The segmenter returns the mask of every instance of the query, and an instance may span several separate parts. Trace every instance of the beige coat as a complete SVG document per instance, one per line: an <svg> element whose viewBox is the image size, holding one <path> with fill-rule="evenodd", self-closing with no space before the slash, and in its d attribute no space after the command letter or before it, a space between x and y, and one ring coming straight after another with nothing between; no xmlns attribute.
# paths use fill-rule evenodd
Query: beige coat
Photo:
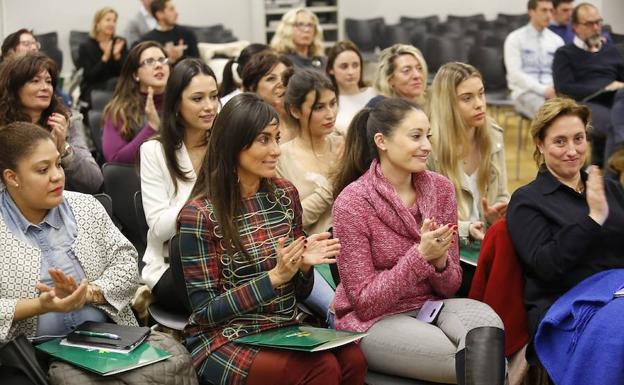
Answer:
<svg viewBox="0 0 624 385"><path fill-rule="evenodd" d="M485 196L490 206L499 202L509 202L510 196L507 187L507 177L504 148L503 129L497 125L491 125L491 135L493 143L490 159L492 166L491 173ZM458 199L458 231L460 238L467 239L469 235L469 228L470 222L468 217L472 207L474 199L473 195L468 185L462 179L461 193L462 191L462 200ZM429 166L430 170L439 171L439 166L434 153L430 158ZM478 202L479 214L480 220L486 223L482 205Z"/></svg>

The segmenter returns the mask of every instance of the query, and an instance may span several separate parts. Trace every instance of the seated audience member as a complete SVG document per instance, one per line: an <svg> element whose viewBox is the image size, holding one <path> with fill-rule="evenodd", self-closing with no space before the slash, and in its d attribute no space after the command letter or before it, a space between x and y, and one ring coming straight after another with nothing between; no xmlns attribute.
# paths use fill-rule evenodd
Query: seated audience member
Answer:
<svg viewBox="0 0 624 385"><path fill-rule="evenodd" d="M429 139L429 122L424 112L408 101L395 98L385 98L372 109L364 109L355 116L347 135L346 152L333 192L337 196L333 209L334 234L342 244L338 262L341 281L335 294L336 328L367 333L360 345L372 370L393 375L444 383L502 385L505 379L504 338L501 319L486 304L468 299L451 298L460 286L462 274L458 256L456 229L457 210L453 185L443 176L426 170L426 162L431 150ZM441 300L444 304L436 319L429 323L416 319L419 310L427 300Z"/></svg>
<svg viewBox="0 0 624 385"><path fill-rule="evenodd" d="M64 192L64 174L56 139L52 133L32 123L16 122L0 128L0 169L2 181L0 192L0 260L4 268L0 270L0 299L2 306L0 313L0 340L6 341L22 334L30 338L65 335L84 321L112 322L128 325L137 325L129 303L138 285L137 254L131 243L124 238L100 203L91 196L73 192ZM0 366L3 384L6 379L6 366Z"/></svg>
<svg viewBox="0 0 624 385"><path fill-rule="evenodd" d="M330 234L316 234L306 238L302 228L302 212L296 188L286 180L276 178L276 166L280 154L279 141L278 114L270 105L254 94L244 92L229 101L217 117L211 132L208 150L192 193L192 199L182 210L179 217L179 228L181 257L188 295L193 311L186 329L188 347L202 384L363 384L366 371L365 359L356 343L323 352L313 353L253 347L236 344L232 340L240 336L298 323L296 301L306 298L312 288L314 277L311 270L316 264L333 262L340 248L339 240L327 239Z"/></svg>
<svg viewBox="0 0 624 385"><path fill-rule="evenodd" d="M185 59L177 64L172 71L167 84L160 131L160 135L142 144L140 148L140 168L142 199L146 218L149 228L147 239L147 246L143 259L145 266L142 271L142 279L152 291L156 301L165 308L175 311L184 311L180 299L175 297L173 278L166 259L168 251L168 241L176 233L176 223L178 214L188 199L206 152L209 131L218 112L219 104L216 77L210 68L200 59Z"/></svg>
<svg viewBox="0 0 624 385"><path fill-rule="evenodd" d="M333 202L331 179L338 165L343 150L344 138L335 132L335 123L337 108L337 101L334 86L324 74L316 70L292 69L284 73L283 80L287 88L284 98L284 105L289 117L296 127L296 135L292 141L280 145L281 155L278 162L277 171L278 176L290 181L298 191L303 211L302 219L304 231L308 234L322 233L331 229L331 210ZM331 326L333 321L329 312L334 296L334 290L315 269L315 282L313 290L305 303L310 306L319 314L324 315Z"/></svg>
<svg viewBox="0 0 624 385"><path fill-rule="evenodd" d="M190 57L195 58L199 58L199 53L197 45L197 40L194 34L191 30L176 24L177 23L178 13L172 1L170 0L152 0L150 8L152 14L158 23L157 27L143 36L139 41L156 41L162 44L172 65L183 59Z"/></svg>
<svg viewBox="0 0 624 385"><path fill-rule="evenodd" d="M346 131L353 117L358 112L364 107L369 100L376 95L372 88L368 87L363 78L363 67L364 63L360 52L357 46L353 43L349 41L339 41L329 51L326 73L331 80L338 96L338 113L336 119L336 128L341 134L346 135Z"/></svg>
<svg viewBox="0 0 624 385"><path fill-rule="evenodd" d="M460 246L465 247L472 241L479 241L483 239L486 227L505 215L509 198L504 148L503 129L497 125L487 116L484 83L482 76L476 68L466 63L453 62L443 65L438 71L433 81L429 104L433 151L430 162L431 169L447 177L453 185L457 200Z"/></svg>
<svg viewBox="0 0 624 385"><path fill-rule="evenodd" d="M117 12L113 9L109 7L104 7L95 13L91 29L89 33L89 38L79 46L78 63L78 68L83 69L83 76L80 88L80 100L87 103L86 109L82 108L83 112L90 108L91 96L92 89L105 89L111 79L118 77L127 54L127 48L125 39L115 35L116 24L118 16Z"/></svg>
<svg viewBox="0 0 624 385"><path fill-rule="evenodd" d="M219 89L219 95L221 99L222 106L234 96L241 93L242 83L242 74L243 70L246 65L254 55L270 48L266 44L252 43L243 49L238 56L239 57L229 59L223 70L222 79Z"/></svg>
<svg viewBox="0 0 624 385"><path fill-rule="evenodd" d="M571 97L577 101L585 103L592 111L592 124L598 134L606 136L606 143L604 159L608 159L615 145L624 142L624 58L615 45L604 43L600 33L603 21L597 8L589 3L581 3L574 8L572 15L572 25L575 35L573 42L557 50L553 62L553 72L554 84L558 94Z"/></svg>
<svg viewBox="0 0 624 385"><path fill-rule="evenodd" d="M507 215L507 226L515 249L524 269L525 281L524 297L527 310L530 337L535 335L552 305L563 295L591 275L607 270L624 268L624 191L617 181L603 177L596 166L591 166L588 173L584 170L589 150L587 138L590 115L589 109L567 98L555 98L546 102L538 112L532 123L530 131L535 144L534 158L540 167L535 180L515 191L511 198ZM558 358L559 363L572 362L568 367L568 380L556 384L589 383L602 384L621 383L622 363L619 359L612 365L595 359L606 346L605 341L612 341L617 348L617 358L621 355L623 340L620 335L597 335L595 340L583 340L583 330L593 330L597 327L610 334L613 329L607 326L614 320L600 315L602 310L594 311L594 305L582 306L580 312L593 318L581 321L581 327L571 319L567 333L578 337L577 350L567 350L569 345L561 345L568 353ZM582 377L587 369L596 376L591 382L569 380ZM529 362L535 363L538 359L533 348L538 346L531 343L527 352ZM618 376L617 382L608 380L610 375ZM609 292L608 299L613 298L613 292ZM623 314L620 307L616 314Z"/></svg>
<svg viewBox="0 0 624 385"><path fill-rule="evenodd" d="M545 100L556 96L552 76L552 62L555 51L564 44L563 40L548 28L553 8L553 0L528 0L528 9L529 21L527 25L513 31L506 37L504 47L504 60L507 73L507 83L512 92L511 96L516 110L526 116L532 118Z"/></svg>
<svg viewBox="0 0 624 385"><path fill-rule="evenodd" d="M141 4L139 10L131 20L128 23L126 31L126 36L129 46L132 46L134 43L139 41L141 37L156 28L158 24L151 12L151 6L152 0L140 0Z"/></svg>
<svg viewBox="0 0 624 385"><path fill-rule="evenodd" d="M323 42L323 35L318 18L314 13L305 8L297 8L289 11L284 14L273 38L271 39L270 46L279 53L284 54L291 60L296 67L312 68L324 71L326 60L324 53Z"/></svg>
<svg viewBox="0 0 624 385"><path fill-rule="evenodd" d="M4 62L7 59L15 55L22 55L31 52L36 52L40 50L40 45L34 36L32 30L23 28L6 36L2 43L0 55L0 63Z"/></svg>
<svg viewBox="0 0 624 385"><path fill-rule="evenodd" d="M42 53L35 52L9 58L0 67L0 125L5 125L17 121L31 122L39 125L50 131L61 157L61 162L66 178L66 189L87 193L95 193L99 191L104 180L100 168L92 156L86 144L81 114L72 115L59 98L54 95L59 73L55 62Z"/></svg>
<svg viewBox="0 0 624 385"><path fill-rule="evenodd" d="M378 96L374 97L367 103L367 107L373 107L382 99L388 97L395 97L404 99L418 104L424 106L426 99L425 94L427 85L428 73L427 65L423 56L420 50L412 45L400 44L396 44L385 49L380 53L378 65L376 69L373 87Z"/></svg>
<svg viewBox="0 0 624 385"><path fill-rule="evenodd" d="M8 35L4 40L2 44L0 60L0 65L9 58L15 56L20 56L30 52L38 52L40 49L40 45L33 33L33 31L24 28ZM61 97L63 102L67 106L71 106L72 102L71 97L59 87L55 87L54 95Z"/></svg>
<svg viewBox="0 0 624 385"><path fill-rule="evenodd" d="M170 69L168 59L165 52L159 43L152 41L140 43L131 49L125 62L112 98L105 108L103 114L104 125L102 137L103 155L107 162L134 164L141 145L145 140L159 132L161 121L159 115L164 97L164 93Z"/></svg>
<svg viewBox="0 0 624 385"><path fill-rule="evenodd" d="M548 28L562 38L565 44L568 44L572 42L574 37L574 33L572 30L571 19L574 0L553 0L553 14L551 22Z"/></svg>
<svg viewBox="0 0 624 385"><path fill-rule="evenodd" d="M292 140L296 135L296 128L294 122L288 119L288 115L284 106L284 99L285 89L282 78L283 74L287 69L292 68L293 64L286 56L277 54L271 50L258 53L251 58L243 70L242 75L242 84L244 92L251 92L255 93L272 106L279 113L280 139L282 144Z"/></svg>

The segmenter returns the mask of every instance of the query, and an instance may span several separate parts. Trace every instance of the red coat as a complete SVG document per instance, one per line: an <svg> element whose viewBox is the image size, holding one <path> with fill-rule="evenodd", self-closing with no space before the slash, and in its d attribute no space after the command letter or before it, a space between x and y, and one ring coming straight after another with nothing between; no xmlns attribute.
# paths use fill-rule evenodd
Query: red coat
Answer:
<svg viewBox="0 0 624 385"><path fill-rule="evenodd" d="M505 332L505 355L509 356L522 348L528 342L529 338L526 312L523 300L524 282L522 266L519 261L508 233L505 220L500 220L489 228L482 244L477 266L469 294L469 298L481 301L489 305L501 318L504 324Z"/></svg>

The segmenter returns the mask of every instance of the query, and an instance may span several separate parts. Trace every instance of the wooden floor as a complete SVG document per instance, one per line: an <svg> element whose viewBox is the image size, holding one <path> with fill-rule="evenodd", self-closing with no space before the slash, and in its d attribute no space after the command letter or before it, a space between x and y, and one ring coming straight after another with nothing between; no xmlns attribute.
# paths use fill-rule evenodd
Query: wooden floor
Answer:
<svg viewBox="0 0 624 385"><path fill-rule="evenodd" d="M522 134L523 142L519 152L519 165L517 161L518 157L518 133L521 121L515 113L510 109L498 111L493 111L490 107L490 113L496 120L500 126L504 128L505 151L505 155L507 167L508 185L508 189L511 195L515 189L528 183L534 179L537 171L537 167L532 157L534 146L529 134L529 122L525 120L522 124L523 129Z"/></svg>

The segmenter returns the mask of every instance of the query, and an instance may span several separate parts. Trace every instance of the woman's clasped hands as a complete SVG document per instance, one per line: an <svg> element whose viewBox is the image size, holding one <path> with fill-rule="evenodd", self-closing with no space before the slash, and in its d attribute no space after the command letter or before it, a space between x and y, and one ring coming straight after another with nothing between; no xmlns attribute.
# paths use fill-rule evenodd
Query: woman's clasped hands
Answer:
<svg viewBox="0 0 624 385"><path fill-rule="evenodd" d="M437 270L441 270L446 267L448 255L447 252L456 239L457 231L457 224L452 224L440 225L431 218L426 218L421 227L421 239L418 248L419 253L425 260L433 265Z"/></svg>

